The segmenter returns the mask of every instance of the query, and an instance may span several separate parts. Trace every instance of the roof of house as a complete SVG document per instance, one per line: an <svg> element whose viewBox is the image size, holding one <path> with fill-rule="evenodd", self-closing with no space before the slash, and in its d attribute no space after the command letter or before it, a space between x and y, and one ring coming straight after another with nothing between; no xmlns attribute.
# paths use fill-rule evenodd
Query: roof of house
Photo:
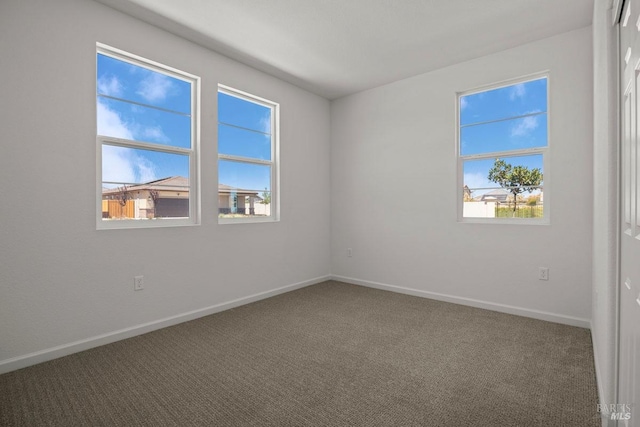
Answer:
<svg viewBox="0 0 640 427"><path fill-rule="evenodd" d="M189 191L189 179L181 176L173 176L152 181L145 183L126 186L126 192L145 190L168 191ZM260 198L256 190L250 190L242 189L223 184L219 184L218 187L220 193L234 193L249 195ZM107 189L103 188L102 194L104 195L121 193L121 187Z"/></svg>
<svg viewBox="0 0 640 427"><path fill-rule="evenodd" d="M145 183L126 186L126 190L127 192L143 190L184 191L189 191L189 181L187 177L175 176L173 177L169 177L156 180ZM105 190L102 194L112 194L119 193L122 188L120 187Z"/></svg>
<svg viewBox="0 0 640 427"><path fill-rule="evenodd" d="M508 190L501 188L499 189L493 190L482 195L480 200L482 201L491 200L506 201L510 193Z"/></svg>
<svg viewBox="0 0 640 427"><path fill-rule="evenodd" d="M257 197L261 199L258 195L258 191L254 190L242 189L224 184L220 184L219 183L218 188L219 193L231 193L233 192L241 194L250 195Z"/></svg>

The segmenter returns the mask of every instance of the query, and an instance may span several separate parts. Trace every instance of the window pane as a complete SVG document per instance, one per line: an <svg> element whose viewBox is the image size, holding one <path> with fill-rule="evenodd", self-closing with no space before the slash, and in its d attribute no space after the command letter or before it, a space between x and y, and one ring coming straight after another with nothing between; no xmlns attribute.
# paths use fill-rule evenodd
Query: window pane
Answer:
<svg viewBox="0 0 640 427"><path fill-rule="evenodd" d="M189 178L189 156L178 154L158 152L149 150L129 148L103 144L102 149L102 180L104 185L140 184L160 179L177 176Z"/></svg>
<svg viewBox="0 0 640 427"><path fill-rule="evenodd" d="M218 196L219 210L219 217L271 216L271 166L261 165L223 160L219 160L219 192Z"/></svg>
<svg viewBox="0 0 640 427"><path fill-rule="evenodd" d="M115 146L103 144L102 149L102 220L127 219L177 218L189 217L189 156Z"/></svg>
<svg viewBox="0 0 640 427"><path fill-rule="evenodd" d="M262 133L271 134L271 108L230 95L222 92L218 92L218 119L219 123L223 123L257 131Z"/></svg>
<svg viewBox="0 0 640 427"><path fill-rule="evenodd" d="M547 77L535 80L477 93L460 97L460 122L462 126L475 123L479 123L524 115L534 112L547 112Z"/></svg>
<svg viewBox="0 0 640 427"><path fill-rule="evenodd" d="M199 111L192 96L199 81L189 75L140 58L133 58L126 54L98 44L96 56L96 129L101 171L98 210L99 228L119 228L180 225L198 222L191 209L198 204L197 194L191 191L194 186L193 177L197 175L195 156L197 147L192 140L195 135L196 123L193 115ZM181 218L189 221L150 221L161 218ZM128 220L119 223L114 220Z"/></svg>
<svg viewBox="0 0 640 427"><path fill-rule="evenodd" d="M226 185L238 189L242 189L256 191L264 191L266 189L270 192L271 180L271 167L267 165L259 165L248 163L238 162L223 160L219 160L219 184Z"/></svg>
<svg viewBox="0 0 640 427"><path fill-rule="evenodd" d="M97 127L98 135L148 142L183 148L191 148L191 118L185 115L177 114L107 98L98 97L97 106Z"/></svg>
<svg viewBox="0 0 640 427"><path fill-rule="evenodd" d="M218 148L219 154L231 155L261 159L262 160L271 160L271 136L266 134L251 131L221 124L218 127Z"/></svg>
<svg viewBox="0 0 640 427"><path fill-rule="evenodd" d="M547 113L542 113L521 118L461 127L460 132L460 146L461 155L469 155L512 150L541 147L547 146Z"/></svg>
<svg viewBox="0 0 640 427"><path fill-rule="evenodd" d="M183 80L105 55L98 53L97 58L97 94L119 98L186 114L191 114L191 83Z"/></svg>
<svg viewBox="0 0 640 427"><path fill-rule="evenodd" d="M507 157L495 159L468 160L463 162L463 218L493 218L497 217L516 218L543 218L543 155L534 155Z"/></svg>

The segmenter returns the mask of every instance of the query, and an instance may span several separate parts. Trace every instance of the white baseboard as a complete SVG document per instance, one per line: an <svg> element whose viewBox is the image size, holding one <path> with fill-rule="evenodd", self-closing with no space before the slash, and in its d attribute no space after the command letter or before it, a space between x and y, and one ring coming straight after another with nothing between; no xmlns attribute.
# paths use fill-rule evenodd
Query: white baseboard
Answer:
<svg viewBox="0 0 640 427"><path fill-rule="evenodd" d="M404 294L437 300L500 312L547 321L590 329L590 321L586 319L530 309L468 298L403 287L337 275L333 275L332 279L338 281Z"/></svg>
<svg viewBox="0 0 640 427"><path fill-rule="evenodd" d="M328 275L285 286L196 310L119 330L43 350L20 356L0 361L0 374L9 372L61 357L146 333L223 311L315 284L332 279Z"/></svg>

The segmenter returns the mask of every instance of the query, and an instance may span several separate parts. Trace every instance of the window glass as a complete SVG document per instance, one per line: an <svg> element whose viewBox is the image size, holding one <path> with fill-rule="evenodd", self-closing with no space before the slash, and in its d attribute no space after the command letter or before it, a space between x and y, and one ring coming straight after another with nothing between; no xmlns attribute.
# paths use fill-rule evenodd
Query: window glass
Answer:
<svg viewBox="0 0 640 427"><path fill-rule="evenodd" d="M218 95L218 195L219 217L221 222L235 221L270 220L277 220L277 163L275 158L277 139L271 126L277 119L277 105L228 88L220 88Z"/></svg>
<svg viewBox="0 0 640 427"><path fill-rule="evenodd" d="M547 112L547 77L501 87L460 96L459 100L460 120L460 126L521 116L534 112Z"/></svg>
<svg viewBox="0 0 640 427"><path fill-rule="evenodd" d="M541 147L547 146L547 118L546 113L535 113L522 118L510 119L476 125L462 126L460 130L460 150L462 155L467 155Z"/></svg>
<svg viewBox="0 0 640 427"><path fill-rule="evenodd" d="M267 134L271 134L271 108L248 100L241 97L231 95L223 92L218 92L219 117L218 122L261 132Z"/></svg>
<svg viewBox="0 0 640 427"><path fill-rule="evenodd" d="M547 218L547 211L544 204L544 173L548 142L547 95L547 76L483 91L475 91L467 95L459 95L459 173L462 179L462 218L504 218L537 220Z"/></svg>
<svg viewBox="0 0 640 427"><path fill-rule="evenodd" d="M182 220L194 225L198 220L196 216L198 201L195 196L197 156L193 130L198 125L191 111L197 111L193 97L198 82L198 78L99 44L97 53L96 96L96 123L99 160L99 195L98 228L142 227L161 224L156 220L163 219ZM178 224L164 221L165 225Z"/></svg>
<svg viewBox="0 0 640 427"><path fill-rule="evenodd" d="M129 139L137 141L148 142L184 148L191 148L191 116L183 115L111 99L99 98L97 106L98 124L98 134L111 137Z"/></svg>
<svg viewBox="0 0 640 427"><path fill-rule="evenodd" d="M248 130L231 126L220 124L218 130L218 147L219 153L223 154L255 158L265 160L271 160L271 135Z"/></svg>
<svg viewBox="0 0 640 427"><path fill-rule="evenodd" d="M233 161L219 160L219 179L220 183L234 187L248 190L261 191L266 188L270 192L271 183L271 166L266 165L246 163Z"/></svg>
<svg viewBox="0 0 640 427"><path fill-rule="evenodd" d="M191 114L191 82L153 70L125 60L115 58L98 52L97 59L98 74L97 79L97 95L112 97L159 108L166 109L187 115Z"/></svg>

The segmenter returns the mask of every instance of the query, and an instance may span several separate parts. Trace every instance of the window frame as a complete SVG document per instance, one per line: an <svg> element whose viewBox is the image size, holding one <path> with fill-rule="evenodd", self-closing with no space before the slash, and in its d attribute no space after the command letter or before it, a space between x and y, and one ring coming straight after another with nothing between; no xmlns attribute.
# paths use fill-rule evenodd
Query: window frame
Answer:
<svg viewBox="0 0 640 427"><path fill-rule="evenodd" d="M271 160L266 160L255 158L235 155L221 154L219 150L219 141L217 138L217 169L221 160L255 165L270 166L270 194L271 200L270 207L271 211L269 216L260 216L231 218L219 217L219 205L216 201L216 211L219 224L239 224L254 223L277 222L280 220L280 155L279 126L280 104L275 102L226 85L222 84L218 84L218 89L216 96L221 93L263 106L271 110ZM218 104L217 137L219 139L219 134L218 129L221 123L219 120L219 110L220 106ZM217 178L218 186L220 183L219 169L217 172Z"/></svg>
<svg viewBox="0 0 640 427"><path fill-rule="evenodd" d="M108 45L97 42L95 56L96 63L95 72L94 108L96 143L96 226L97 230L114 229L152 228L200 225L201 216L200 167L200 95L201 81L200 77ZM190 148L184 148L151 142L132 140L100 135L97 130L97 112L98 90L97 83L98 71L97 64L98 54L100 54L190 83L191 91L190 96L191 118L191 140ZM102 150L105 145L135 149L149 150L164 153L189 156L189 218L180 218L127 219L106 221L102 219Z"/></svg>
<svg viewBox="0 0 640 427"><path fill-rule="evenodd" d="M538 225L550 225L551 215L550 208L551 204L550 167L551 130L551 78L549 70L474 88L456 93L456 129L455 148L457 175L456 183L457 209L457 222L462 223L503 224ZM546 111L547 127L547 146L541 147L498 151L479 154L461 155L461 116L460 101L462 97L529 82L544 78L547 82L547 107ZM506 159L513 157L529 156L530 155L542 155L543 165L543 181L544 205L542 218L491 218L463 217L464 201L464 165L466 161L501 158Z"/></svg>

